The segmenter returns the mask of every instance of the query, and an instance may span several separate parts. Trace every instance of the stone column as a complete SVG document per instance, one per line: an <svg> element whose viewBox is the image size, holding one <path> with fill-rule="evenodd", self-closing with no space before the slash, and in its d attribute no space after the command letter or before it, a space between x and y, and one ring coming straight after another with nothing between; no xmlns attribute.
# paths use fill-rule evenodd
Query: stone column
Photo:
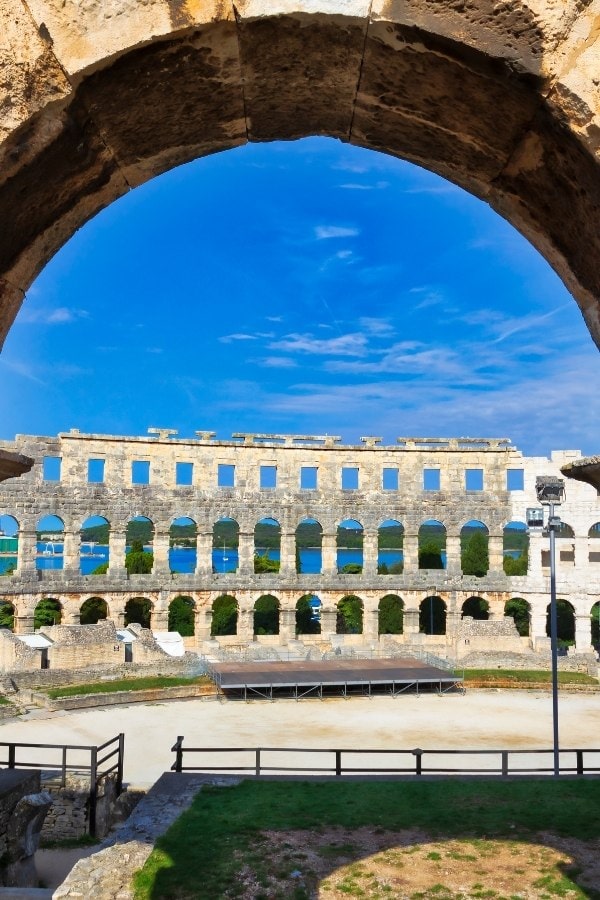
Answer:
<svg viewBox="0 0 600 900"><path fill-rule="evenodd" d="M377 644L379 637L379 610L376 608L363 611L363 635L365 642L370 644L374 643Z"/></svg>
<svg viewBox="0 0 600 900"><path fill-rule="evenodd" d="M27 614L19 616L15 614L14 621L14 634L30 634L34 632L34 615Z"/></svg>
<svg viewBox="0 0 600 900"><path fill-rule="evenodd" d="M456 635L460 626L461 618L461 612L455 609L451 610L447 609L446 616L446 635Z"/></svg>
<svg viewBox="0 0 600 900"><path fill-rule="evenodd" d="M254 626L253 622L254 616L254 610L245 608L243 609L239 609L238 614L237 636L242 640L248 642L253 641L254 631Z"/></svg>
<svg viewBox="0 0 600 900"><path fill-rule="evenodd" d="M195 573L197 575L205 577L212 575L212 562L213 540L213 535L212 530L207 532L197 532L196 547L197 555Z"/></svg>
<svg viewBox="0 0 600 900"><path fill-rule="evenodd" d="M35 530L20 530L18 536L17 563L17 573L22 577L35 572L36 566L37 544L37 539Z"/></svg>
<svg viewBox="0 0 600 900"><path fill-rule="evenodd" d="M63 570L66 575L76 575L80 574L80 534L66 529L63 535Z"/></svg>
<svg viewBox="0 0 600 900"><path fill-rule="evenodd" d="M409 609L405 609L403 619L403 630L406 635L419 634L419 618L420 614L418 608L411 608Z"/></svg>
<svg viewBox="0 0 600 900"><path fill-rule="evenodd" d="M328 608L321 607L321 634L324 639L329 639L336 634L337 611L337 607L326 607Z"/></svg>
<svg viewBox="0 0 600 900"><path fill-rule="evenodd" d="M541 532L530 532L529 550L528 575L538 581L541 581L543 577L542 570L542 551L549 548L549 543L548 539L543 537Z"/></svg>
<svg viewBox="0 0 600 900"><path fill-rule="evenodd" d="M295 639L296 612L295 609L280 609L279 620L279 644L284 645L290 641Z"/></svg>
<svg viewBox="0 0 600 900"><path fill-rule="evenodd" d="M578 653L588 653L593 652L591 633L591 619L590 615L576 615L575 620L575 651Z"/></svg>
<svg viewBox="0 0 600 900"><path fill-rule="evenodd" d="M573 539L574 551L574 564L577 571L582 572L589 564L589 549L590 539L586 536L578 536Z"/></svg>
<svg viewBox="0 0 600 900"><path fill-rule="evenodd" d="M489 620L500 620L504 618L504 611L505 601L501 599L488 599L489 609Z"/></svg>
<svg viewBox="0 0 600 900"><path fill-rule="evenodd" d="M323 532L322 539L322 575L329 576L337 574L337 558L336 533Z"/></svg>
<svg viewBox="0 0 600 900"><path fill-rule="evenodd" d="M238 558L239 562L238 567L238 575L250 575L254 574L254 534L240 531L239 536Z"/></svg>
<svg viewBox="0 0 600 900"><path fill-rule="evenodd" d="M289 576L296 573L295 542L295 534L292 532L286 532L282 531L280 539L280 575Z"/></svg>
<svg viewBox="0 0 600 900"><path fill-rule="evenodd" d="M126 544L126 530L111 527L109 534L109 566L108 573L112 576L126 576L125 562Z"/></svg>
<svg viewBox="0 0 600 900"><path fill-rule="evenodd" d="M403 543L404 574L415 574L418 570L418 534L405 532Z"/></svg>
<svg viewBox="0 0 600 900"><path fill-rule="evenodd" d="M212 616L213 614L211 606L200 610L195 614L195 633L198 641L200 642L210 640L211 636Z"/></svg>
<svg viewBox="0 0 600 900"><path fill-rule="evenodd" d="M153 542L153 550L154 560L152 574L157 575L170 575L169 556L170 535L168 530L157 530L155 532Z"/></svg>
<svg viewBox="0 0 600 900"><path fill-rule="evenodd" d="M378 566L378 532L364 531L363 536L363 574L368 575L373 575L377 574Z"/></svg>
<svg viewBox="0 0 600 900"><path fill-rule="evenodd" d="M489 569L488 570L490 574L503 573L503 534L490 534L488 540Z"/></svg>
<svg viewBox="0 0 600 900"><path fill-rule="evenodd" d="M80 614L79 609L75 606L73 602L64 602L62 605L61 624L68 625L80 625Z"/></svg>
<svg viewBox="0 0 600 900"><path fill-rule="evenodd" d="M150 627L152 631L168 631L168 609L160 609L152 608Z"/></svg>
<svg viewBox="0 0 600 900"><path fill-rule="evenodd" d="M110 618L114 621L116 629L123 629L125 626L125 614L124 607L119 609L114 610L110 616Z"/></svg>
<svg viewBox="0 0 600 900"><path fill-rule="evenodd" d="M448 534L446 538L446 569L449 574L456 575L460 575L462 571L461 558L461 542L460 535L452 535Z"/></svg>
<svg viewBox="0 0 600 900"><path fill-rule="evenodd" d="M546 638L547 605L550 601L549 596L536 601L532 598L528 598L531 607L530 618L530 638Z"/></svg>

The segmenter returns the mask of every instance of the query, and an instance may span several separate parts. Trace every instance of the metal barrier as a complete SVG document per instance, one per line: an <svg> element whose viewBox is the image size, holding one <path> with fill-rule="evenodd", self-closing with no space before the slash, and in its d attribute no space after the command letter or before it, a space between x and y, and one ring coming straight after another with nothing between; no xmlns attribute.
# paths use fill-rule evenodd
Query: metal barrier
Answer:
<svg viewBox="0 0 600 900"><path fill-rule="evenodd" d="M10 769L39 769L45 772L58 772L61 787L65 787L67 772L73 772L84 775L89 774L90 787L89 798L89 832L92 837L96 835L96 813L99 790L102 780L112 774L116 775L115 785L117 796L122 792L123 780L124 734L120 733L100 746L25 743L15 742L0 742L0 767L6 767ZM56 757L48 761L44 755L33 751L58 751ZM6 759L3 751L6 747Z"/></svg>
<svg viewBox="0 0 600 900"><path fill-rule="evenodd" d="M307 774L340 777L344 775L374 777L385 775L421 776L426 775L465 775L496 776L554 774L553 749L529 750L494 750L414 749L410 750L302 748L247 748L183 747L184 737L179 735L171 750L176 756L170 771L179 772L195 771L239 774L250 773L255 777L278 774L285 775ZM560 774L600 774L600 749L564 749L560 751ZM399 765L378 766L371 764L359 766L351 757L366 756L378 759L396 757ZM190 760L192 754L213 756L217 753L223 757L216 766ZM326 765L301 765L307 755L328 757ZM273 758L272 754L281 754L289 760L289 754L295 754L302 758L289 766ZM461 757L470 764L456 767L434 762L434 757L442 757L442 763ZM477 765L467 757L483 757L490 760L491 766ZM525 760L532 759L538 765L524 765ZM547 757L549 765L539 765ZM232 758L233 753L239 755L237 760Z"/></svg>

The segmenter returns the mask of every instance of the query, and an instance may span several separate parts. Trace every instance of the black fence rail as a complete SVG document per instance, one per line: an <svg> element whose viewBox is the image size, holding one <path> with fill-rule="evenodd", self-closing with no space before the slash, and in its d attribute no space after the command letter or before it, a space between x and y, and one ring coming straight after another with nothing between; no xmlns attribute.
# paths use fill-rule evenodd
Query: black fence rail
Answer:
<svg viewBox="0 0 600 900"><path fill-rule="evenodd" d="M184 737L179 735L171 751L176 755L170 771L179 772L197 771L236 774L249 774L255 777L274 775L360 776L373 777L392 775L413 776L435 775L446 776L474 775L485 776L542 775L554 773L553 750L494 750L414 749L410 750L301 748L247 748L183 747ZM569 749L560 750L560 775L600 775L600 749Z"/></svg>
<svg viewBox="0 0 600 900"><path fill-rule="evenodd" d="M89 775L89 833L94 837L96 833L96 817L98 798L102 781L111 775L115 775L115 785L117 796L122 792L123 782L124 734L120 733L101 745L94 746L84 745L45 744L10 742L0 742L0 767L6 767L10 769L39 769L46 773L56 773L57 779L62 787L66 786L67 773L71 772L84 777Z"/></svg>

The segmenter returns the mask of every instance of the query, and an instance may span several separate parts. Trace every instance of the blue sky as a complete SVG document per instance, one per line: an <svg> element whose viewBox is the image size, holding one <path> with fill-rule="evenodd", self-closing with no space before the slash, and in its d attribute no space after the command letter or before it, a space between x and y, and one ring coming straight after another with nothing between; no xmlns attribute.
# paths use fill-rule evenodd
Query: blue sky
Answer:
<svg viewBox="0 0 600 900"><path fill-rule="evenodd" d="M397 436L508 436L525 453L545 455L557 447L599 452L600 360L574 301L548 265L517 232L482 203L443 179L402 161L321 137L296 142L250 145L185 165L131 192L87 224L46 267L32 287L0 357L0 436L10 440L16 433L53 434L76 427L85 432L143 434L149 426L173 427L186 437L198 430L212 430L225 439L235 431L337 434L352 444L362 435L379 435L392 444Z"/></svg>

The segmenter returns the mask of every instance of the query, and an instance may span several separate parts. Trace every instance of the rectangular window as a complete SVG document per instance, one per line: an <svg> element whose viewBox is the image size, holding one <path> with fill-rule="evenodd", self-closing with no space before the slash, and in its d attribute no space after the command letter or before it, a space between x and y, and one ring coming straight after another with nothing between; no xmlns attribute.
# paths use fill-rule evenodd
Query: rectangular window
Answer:
<svg viewBox="0 0 600 900"><path fill-rule="evenodd" d="M88 483L104 483L104 475L105 459L88 459Z"/></svg>
<svg viewBox="0 0 600 900"><path fill-rule="evenodd" d="M507 469L506 474L506 489L509 491L520 491L524 490L524 469Z"/></svg>
<svg viewBox="0 0 600 900"><path fill-rule="evenodd" d="M359 467L343 467L341 473L342 490L358 490L359 486Z"/></svg>
<svg viewBox="0 0 600 900"><path fill-rule="evenodd" d="M137 460L132 462L131 469L131 478L132 484L140 485L149 484L150 480L150 461Z"/></svg>
<svg viewBox="0 0 600 900"><path fill-rule="evenodd" d="M468 491L483 491L484 485L484 476L483 469L476 468L478 469L465 469L465 489Z"/></svg>
<svg viewBox="0 0 600 900"><path fill-rule="evenodd" d="M441 472L439 468L425 468L423 471L423 487L425 491L439 491L441 483Z"/></svg>
<svg viewBox="0 0 600 900"><path fill-rule="evenodd" d="M235 488L235 465L231 464L218 464L217 482L219 488Z"/></svg>
<svg viewBox="0 0 600 900"><path fill-rule="evenodd" d="M277 467L274 465L260 465L260 489L275 489L277 486Z"/></svg>
<svg viewBox="0 0 600 900"><path fill-rule="evenodd" d="M303 490L317 490L317 477L318 467L313 467L303 466L300 470L300 488Z"/></svg>
<svg viewBox="0 0 600 900"><path fill-rule="evenodd" d="M397 491L399 484L399 473L397 468L390 468L384 467L382 471L382 489L388 491Z"/></svg>
<svg viewBox="0 0 600 900"><path fill-rule="evenodd" d="M181 486L191 486L193 482L193 463L189 462L176 462L176 485Z"/></svg>
<svg viewBox="0 0 600 900"><path fill-rule="evenodd" d="M61 479L61 457L53 456L47 456L43 458L43 480L46 481L59 482Z"/></svg>

